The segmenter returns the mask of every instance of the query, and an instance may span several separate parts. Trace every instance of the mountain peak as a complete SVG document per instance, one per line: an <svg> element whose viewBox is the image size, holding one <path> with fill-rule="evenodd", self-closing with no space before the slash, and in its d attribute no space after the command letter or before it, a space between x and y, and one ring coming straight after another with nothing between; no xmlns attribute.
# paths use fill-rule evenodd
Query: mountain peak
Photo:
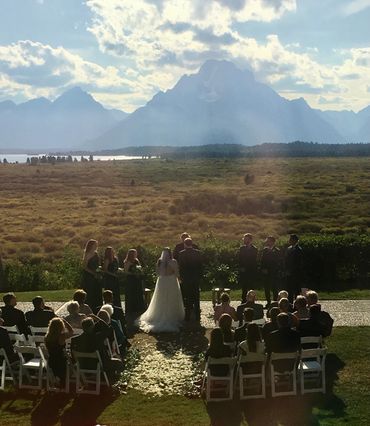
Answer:
<svg viewBox="0 0 370 426"><path fill-rule="evenodd" d="M232 62L226 60L222 60L210 59L203 64L199 70L198 75L203 76L208 76L217 75L221 78L227 78L236 75L243 75L244 79L247 75L250 78L254 79L253 73L248 70L242 70L239 68Z"/></svg>
<svg viewBox="0 0 370 426"><path fill-rule="evenodd" d="M99 106L99 107L103 108L99 103L95 101L93 97L88 93L83 90L78 86L76 86L66 91L62 94L53 102L54 106L73 108L77 108L86 107L94 105L95 107Z"/></svg>

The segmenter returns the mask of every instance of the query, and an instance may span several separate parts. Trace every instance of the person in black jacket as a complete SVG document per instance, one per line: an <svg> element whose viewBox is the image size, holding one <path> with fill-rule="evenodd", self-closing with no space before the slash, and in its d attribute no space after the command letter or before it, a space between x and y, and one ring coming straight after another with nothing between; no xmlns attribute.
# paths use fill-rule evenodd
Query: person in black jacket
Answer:
<svg viewBox="0 0 370 426"><path fill-rule="evenodd" d="M191 236L186 232L183 232L180 237L181 238L181 242L176 245L173 251L173 258L178 261L179 261L179 253L185 249L185 247L184 243L185 239L190 238L191 240ZM199 251L199 247L194 243L192 245L194 249L198 249Z"/></svg>
<svg viewBox="0 0 370 426"><path fill-rule="evenodd" d="M82 321L82 326L83 332L82 334L71 339L71 350L74 351L88 353L98 351L102 360L103 367L106 372L111 383L113 383L118 376L119 373L123 371L124 365L121 360L115 358L111 358L105 345L104 342L109 337L110 331L110 327L102 320L95 316L92 318L87 318ZM95 368L94 363L86 360L82 368ZM93 318L98 322L95 325Z"/></svg>
<svg viewBox="0 0 370 426"><path fill-rule="evenodd" d="M7 330L1 326L5 323L1 317L1 308L0 310L0 349L4 349L10 363L16 362L20 360L17 354L14 350L13 345L9 337Z"/></svg>
<svg viewBox="0 0 370 426"><path fill-rule="evenodd" d="M184 242L186 248L179 253L179 271L181 282L181 289L183 297L185 310L185 321L189 321L192 311L194 311L196 321L200 322L200 283L203 272L203 265L202 256L199 250L194 248L192 245L192 241L190 238L186 238Z"/></svg>
<svg viewBox="0 0 370 426"><path fill-rule="evenodd" d="M3 296L3 301L5 306L1 307L2 311L2 317L4 321L4 326L17 326L20 333L28 336L29 332L26 322L25 316L23 312L15 307L17 304L17 300L14 293L8 293Z"/></svg>
<svg viewBox="0 0 370 426"><path fill-rule="evenodd" d="M290 246L288 248L285 257L285 270L287 290L288 290L290 303L293 303L294 299L301 293L302 282L303 276L303 251L299 244L299 240L297 235L291 234L289 242Z"/></svg>
<svg viewBox="0 0 370 426"><path fill-rule="evenodd" d="M255 287L255 281L257 273L257 257L258 251L256 247L252 244L253 238L252 234L246 233L243 239L244 245L240 247L239 252L239 284L242 289L242 303L246 302L246 296L249 289Z"/></svg>
<svg viewBox="0 0 370 426"><path fill-rule="evenodd" d="M246 308L243 313L244 320L244 324L243 324L236 329L234 335L234 341L235 341L237 345L241 342L247 339L247 330L248 324L252 322L253 320L254 312L252 308Z"/></svg>
<svg viewBox="0 0 370 426"><path fill-rule="evenodd" d="M36 296L32 301L34 308L34 310L26 312L25 316L28 326L39 327L48 327L50 321L56 316L52 308L45 306L44 299L40 296Z"/></svg>
<svg viewBox="0 0 370 426"><path fill-rule="evenodd" d="M222 330L220 328L216 328L211 331L210 339L210 343L208 348L205 354L206 361L209 357L214 358L223 358L232 356L232 349L227 345L224 342ZM229 371L229 366L221 364L219 365L210 366L210 371L213 376L223 376L227 375Z"/></svg>
<svg viewBox="0 0 370 426"><path fill-rule="evenodd" d="M300 334L296 331L291 328L291 321L287 313L281 313L277 316L278 330L271 332L269 336L270 337L266 343L266 348L268 353L286 353L299 351L301 349Z"/></svg>
<svg viewBox="0 0 370 426"><path fill-rule="evenodd" d="M273 295L273 300L276 301L278 296L278 284L280 267L281 259L280 255L280 251L275 245L276 239L272 236L268 236L265 242L265 246L262 251L260 268L263 279L265 294L265 296L267 303L266 307L268 308L271 303L271 291Z"/></svg>

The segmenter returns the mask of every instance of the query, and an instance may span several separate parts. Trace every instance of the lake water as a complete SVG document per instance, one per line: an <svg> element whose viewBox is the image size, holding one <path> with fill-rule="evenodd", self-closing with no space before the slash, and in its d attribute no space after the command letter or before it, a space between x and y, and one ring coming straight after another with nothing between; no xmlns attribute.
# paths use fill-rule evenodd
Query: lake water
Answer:
<svg viewBox="0 0 370 426"><path fill-rule="evenodd" d="M0 154L0 161L2 162L5 157L9 163L16 163L14 162L22 163L26 163L28 157L40 157L46 154L37 154L32 155L22 154ZM141 156L136 156L114 155L94 155L94 161L98 160L101 161L122 160L126 160L141 159ZM81 156L72 156L73 159L81 160ZM84 156L84 158L88 159L88 156Z"/></svg>

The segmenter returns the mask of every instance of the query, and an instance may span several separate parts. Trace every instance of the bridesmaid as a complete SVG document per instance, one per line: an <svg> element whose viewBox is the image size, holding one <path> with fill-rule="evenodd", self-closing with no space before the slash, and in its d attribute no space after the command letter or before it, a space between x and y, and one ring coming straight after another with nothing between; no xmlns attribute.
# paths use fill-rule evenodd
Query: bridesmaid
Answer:
<svg viewBox="0 0 370 426"><path fill-rule="evenodd" d="M119 279L117 274L119 269L119 265L118 260L112 247L107 247L105 250L103 265L104 279L104 289L112 291L113 295L113 305L116 306L121 307L121 305Z"/></svg>
<svg viewBox="0 0 370 426"><path fill-rule="evenodd" d="M144 297L142 278L141 271L141 266L139 261L137 257L137 251L134 249L130 249L127 253L126 257L124 261L124 270L127 274L127 277L125 289L125 313L129 315L131 318L135 318L144 312L146 308Z"/></svg>
<svg viewBox="0 0 370 426"><path fill-rule="evenodd" d="M102 297L102 288L100 279L98 274L98 270L100 262L99 256L97 252L98 243L95 239L90 239L86 244L83 257L83 281L82 286L83 290L87 293L86 300L86 304L89 305L93 312L93 314L97 312L99 306L102 306L103 302Z"/></svg>

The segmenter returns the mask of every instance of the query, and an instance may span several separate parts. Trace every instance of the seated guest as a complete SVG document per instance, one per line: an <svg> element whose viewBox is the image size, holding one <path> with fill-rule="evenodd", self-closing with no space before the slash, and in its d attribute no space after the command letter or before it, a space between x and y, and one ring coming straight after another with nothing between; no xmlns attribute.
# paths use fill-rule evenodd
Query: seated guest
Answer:
<svg viewBox="0 0 370 426"><path fill-rule="evenodd" d="M320 318L320 305L311 305L309 309L309 318L300 321L298 330L301 337L316 336L324 336L325 332L325 324L321 323Z"/></svg>
<svg viewBox="0 0 370 426"><path fill-rule="evenodd" d="M247 339L239 344L239 348L242 354L246 354L250 352L255 353L265 353L265 344L262 342L260 328L257 324L253 323L249 323L247 327Z"/></svg>
<svg viewBox="0 0 370 426"><path fill-rule="evenodd" d="M74 292L73 299L74 301L78 302L79 306L79 313L84 314L88 316L88 315L92 314L92 311L89 305L85 304L87 294L84 290L80 289Z"/></svg>
<svg viewBox="0 0 370 426"><path fill-rule="evenodd" d="M256 320L261 319L264 317L263 306L262 304L256 303L256 292L253 290L248 290L246 298L246 302L241 304L237 307L237 315L239 322L240 327L242 324L243 313L246 308L252 308L254 311L254 315L253 320Z"/></svg>
<svg viewBox="0 0 370 426"><path fill-rule="evenodd" d="M105 339L109 337L110 330L109 326L103 321L94 315L92 318L90 317L83 320L82 325L83 332L81 335L73 337L71 341L71 350L73 351L89 353L97 351L99 352L102 362L104 370L105 370L110 381L112 383L118 378L118 374L123 371L124 366L121 360L115 358L111 358L109 354L106 346L104 343ZM91 362L95 360L85 360L83 367L86 368L95 368L96 364L97 363ZM99 331L96 327L96 324L99 324ZM95 318L96 323L93 322Z"/></svg>
<svg viewBox="0 0 370 426"><path fill-rule="evenodd" d="M45 336L45 345L48 351L49 356L48 359L48 364L52 371L55 377L59 379L61 388L65 386L68 358L65 348L66 344L66 340L73 336L73 329L66 321L60 318L54 318L50 321L47 333Z"/></svg>
<svg viewBox="0 0 370 426"><path fill-rule="evenodd" d="M299 323L299 319L294 315L290 312L290 307L291 305L288 299L282 298L279 302L279 308L281 313L286 313L289 317L291 322L291 326L292 328L297 327Z"/></svg>
<svg viewBox="0 0 370 426"><path fill-rule="evenodd" d="M205 354L206 361L209 357L215 358L219 358L230 357L232 356L232 350L229 346L224 343L222 330L220 328L216 328L211 331L210 339L210 343L208 348ZM222 365L218 365L210 366L210 370L212 375L217 376L226 376L229 372L229 366L220 364Z"/></svg>
<svg viewBox="0 0 370 426"><path fill-rule="evenodd" d="M234 337L235 341L237 344L247 339L247 330L248 324L252 322L254 316L254 312L252 308L246 308L244 312L244 324L236 329L235 332Z"/></svg>
<svg viewBox="0 0 370 426"><path fill-rule="evenodd" d="M112 306L113 308L113 314L111 315L111 319L118 321L120 324L123 332L127 335L126 330L126 320L124 312L121 306L117 306L113 304L113 292L110 290L107 290L103 291L103 297L104 305L108 304ZM100 306L99 309L101 308Z"/></svg>
<svg viewBox="0 0 370 426"><path fill-rule="evenodd" d="M79 313L80 306L79 305L77 301L73 301L69 303L67 307L68 315L63 318L70 324L72 328L77 329L81 329L82 327L81 322L82 324L82 320L86 318L86 315L84 314Z"/></svg>
<svg viewBox="0 0 370 426"><path fill-rule="evenodd" d="M234 343L234 332L232 329L232 317L228 314L224 313L226 314L222 314L219 320L219 327L223 333L224 343L228 344L233 343Z"/></svg>
<svg viewBox="0 0 370 426"><path fill-rule="evenodd" d="M32 301L34 309L25 313L25 316L28 326L37 327L48 327L50 321L56 316L52 308L45 306L44 299L40 296L36 296Z"/></svg>
<svg viewBox="0 0 370 426"><path fill-rule="evenodd" d="M286 290L282 290L278 292L278 297L277 301L275 301L271 302L269 309L273 308L274 307L279 307L279 301L283 298L285 298L289 300L289 294ZM294 311L294 307L290 304L289 312L293 312ZM271 316L270 315L270 311L268 309L267 313L267 317Z"/></svg>
<svg viewBox="0 0 370 426"><path fill-rule="evenodd" d="M263 340L266 342L268 340L270 333L277 330L278 328L277 320L277 316L280 312L280 309L277 307L272 307L270 311L270 321L266 322L263 326L262 328L262 332Z"/></svg>
<svg viewBox="0 0 370 426"><path fill-rule="evenodd" d="M321 305L319 303L318 296L317 292L311 290L306 293L307 303L308 301L308 308L312 305L318 305L320 308L320 321L323 326L323 337L327 337L331 335L334 321L333 319L328 312L324 311L321 309Z"/></svg>
<svg viewBox="0 0 370 426"><path fill-rule="evenodd" d="M307 301L306 297L302 295L298 295L294 303L295 310L293 313L299 320L304 319L308 319L309 317L309 310L307 306Z"/></svg>
<svg viewBox="0 0 370 426"><path fill-rule="evenodd" d="M279 329L270 333L270 336L266 343L266 349L267 353L271 354L272 352L277 353L284 353L297 352L301 350L301 344L300 337L299 333L291 328L291 321L287 313L280 313L277 318ZM293 366L294 360L278 360L274 362L274 368L281 372L282 371L291 370Z"/></svg>
<svg viewBox="0 0 370 426"><path fill-rule="evenodd" d="M115 342L114 338L114 334L117 341L118 347L117 349L122 357L124 356L129 345L126 337L122 330L119 322L111 318L111 315L113 311L113 306L106 304L108 305L103 305L97 315L101 319L110 327L112 331L110 333L108 337L112 347Z"/></svg>
<svg viewBox="0 0 370 426"><path fill-rule="evenodd" d="M3 296L3 301L5 306L1 307L2 311L2 317L4 322L3 325L6 326L17 326L20 333L28 336L29 332L26 322L25 316L23 312L15 307L17 305L17 301L14 293L8 293Z"/></svg>
<svg viewBox="0 0 370 426"><path fill-rule="evenodd" d="M19 359L17 354L14 350L13 345L9 337L8 333L6 329L2 327L4 321L1 317L1 308L0 311L0 349L4 349L10 363L11 363L19 361Z"/></svg>
<svg viewBox="0 0 370 426"><path fill-rule="evenodd" d="M266 348L268 353L274 352L279 353L283 353L299 351L301 347L300 337L299 333L291 328L291 321L289 315L286 313L281 313L277 316L278 330L274 331L270 333L270 337L266 343Z"/></svg>
<svg viewBox="0 0 370 426"><path fill-rule="evenodd" d="M235 308L231 307L230 304L230 298L228 294L227 293L223 293L220 298L221 302L220 304L215 306L214 309L214 318L215 322L219 321L220 318L222 314L226 314L230 315L233 320L237 322L237 317Z"/></svg>

